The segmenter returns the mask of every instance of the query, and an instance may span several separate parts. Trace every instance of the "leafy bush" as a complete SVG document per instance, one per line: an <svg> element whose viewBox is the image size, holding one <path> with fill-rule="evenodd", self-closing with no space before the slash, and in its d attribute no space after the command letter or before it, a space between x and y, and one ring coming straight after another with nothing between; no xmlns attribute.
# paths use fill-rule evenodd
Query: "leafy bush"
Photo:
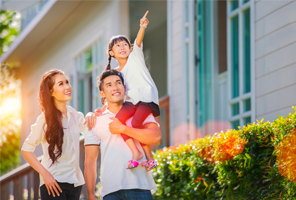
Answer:
<svg viewBox="0 0 296 200"><path fill-rule="evenodd" d="M230 130L190 142L187 144L176 147L165 148L156 152L156 156L160 164L159 168L155 168L153 174L158 187L157 191L154 195L154 199L291 199L296 198L296 179L296 146L296 129L294 129L296 124L296 113L290 114L285 118L280 116L273 123L260 121L244 126L238 130Z"/></svg>

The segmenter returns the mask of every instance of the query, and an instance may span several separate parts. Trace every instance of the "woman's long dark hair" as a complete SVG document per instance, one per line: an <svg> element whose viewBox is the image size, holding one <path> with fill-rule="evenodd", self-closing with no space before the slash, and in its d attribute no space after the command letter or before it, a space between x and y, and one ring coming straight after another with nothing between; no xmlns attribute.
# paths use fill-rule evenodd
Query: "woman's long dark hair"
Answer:
<svg viewBox="0 0 296 200"><path fill-rule="evenodd" d="M54 103L52 96L51 96L55 82L53 77L58 74L64 75L64 71L54 69L49 71L44 74L40 82L40 86L38 98L41 111L44 113L47 127L45 131L45 138L49 145L48 148L48 153L53 165L57 160L57 159L61 157L62 153L63 137L64 135L62 123L62 115L61 111L57 109Z"/></svg>
<svg viewBox="0 0 296 200"><path fill-rule="evenodd" d="M106 66L104 71L110 70L111 68L111 61L112 57L109 53L111 51L112 51L113 46L119 42L124 41L128 43L130 49L131 47L132 49L132 46L129 40L126 36L122 35L119 35L111 37L110 41L109 41L107 53L108 53L108 61L108 65Z"/></svg>

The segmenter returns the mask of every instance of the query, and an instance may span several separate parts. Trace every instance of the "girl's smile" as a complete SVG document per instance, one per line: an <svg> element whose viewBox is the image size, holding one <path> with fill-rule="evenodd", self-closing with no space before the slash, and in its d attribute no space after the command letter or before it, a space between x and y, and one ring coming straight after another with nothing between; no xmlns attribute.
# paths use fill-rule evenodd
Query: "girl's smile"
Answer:
<svg viewBox="0 0 296 200"><path fill-rule="evenodd" d="M112 56L116 59L127 59L129 55L131 52L131 50L129 44L125 41L121 41L117 43L113 46L111 51L109 52L111 56Z"/></svg>

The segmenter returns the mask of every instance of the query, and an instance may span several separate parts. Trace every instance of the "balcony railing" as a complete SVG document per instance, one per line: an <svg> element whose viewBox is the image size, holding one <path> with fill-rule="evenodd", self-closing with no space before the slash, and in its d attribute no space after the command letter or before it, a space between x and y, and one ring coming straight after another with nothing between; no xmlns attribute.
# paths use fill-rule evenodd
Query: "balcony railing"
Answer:
<svg viewBox="0 0 296 200"><path fill-rule="evenodd" d="M49 0L41 0L41 1L32 6L28 8L20 14L22 15L21 22L21 31L23 31L27 25L31 22L42 9L43 7Z"/></svg>
<svg viewBox="0 0 296 200"><path fill-rule="evenodd" d="M0 200L8 200L12 199L17 200L36 200L40 199L39 195L39 174L27 163L0 177ZM163 135L163 140L162 144L158 148L165 146L169 146L170 139L169 124L169 97L167 96L160 99L159 108L160 106L161 115L157 119L161 126L161 131ZM85 150L84 147L84 139L81 135L80 142L80 166L83 173L84 171ZM82 189L81 195L80 199L87 199L87 192L85 184ZM41 156L37 159L41 160ZM154 150L157 148L155 146Z"/></svg>

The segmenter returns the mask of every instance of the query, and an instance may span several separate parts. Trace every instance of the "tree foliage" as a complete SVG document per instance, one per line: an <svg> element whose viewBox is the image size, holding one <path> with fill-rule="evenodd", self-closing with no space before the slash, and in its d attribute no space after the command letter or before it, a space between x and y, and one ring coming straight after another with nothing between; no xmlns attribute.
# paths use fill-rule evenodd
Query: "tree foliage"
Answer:
<svg viewBox="0 0 296 200"><path fill-rule="evenodd" d="M18 15L19 16L15 11L11 10L1 10L0 13L0 57L6 50L7 52L8 48L12 43L15 39L17 35L18 35L20 31L19 19Z"/></svg>
<svg viewBox="0 0 296 200"><path fill-rule="evenodd" d="M19 101L20 95L20 80L16 79L14 73L15 70L11 69L8 65L3 65L2 63L0 70L0 117L0 176L7 172L13 169L19 165L19 158L20 136L21 116L21 112L17 105L11 105Z"/></svg>

